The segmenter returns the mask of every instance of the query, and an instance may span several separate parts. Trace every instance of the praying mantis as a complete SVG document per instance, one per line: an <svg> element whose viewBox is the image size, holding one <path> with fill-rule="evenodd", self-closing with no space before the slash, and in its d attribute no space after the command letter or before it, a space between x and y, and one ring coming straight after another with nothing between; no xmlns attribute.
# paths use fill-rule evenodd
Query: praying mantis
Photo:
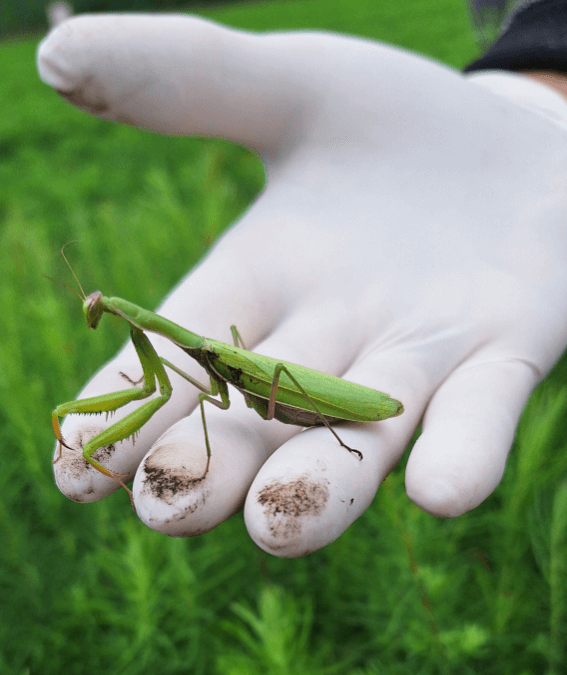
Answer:
<svg viewBox="0 0 567 675"><path fill-rule="evenodd" d="M159 395L145 402L138 408L97 435L85 444L82 450L83 457L94 469L113 479L133 497L123 480L123 476L101 465L92 455L99 449L134 436L171 397L172 385L165 368L169 368L200 390L199 400L207 457L206 467L200 481L207 476L212 455L206 421L204 405L205 400L225 411L230 405L228 383L244 396L247 406L254 409L264 420L276 419L284 423L303 427L326 426L342 447L362 459L362 453L346 445L330 425L344 421L375 422L399 415L403 412L403 404L384 393L302 366L262 355L247 350L235 326L231 327L234 346L198 335L157 314L121 298L104 296L98 289L87 296L62 249L62 254L81 292L76 294L82 301L88 328L96 329L105 312L120 317L130 326L130 336L143 370L142 386L84 399L74 400L58 406L52 411L52 424L60 450L54 462L61 458L63 446L73 451L62 436L59 419L69 414L112 413L130 402L147 399L159 389ZM146 333L154 333L165 337L198 362L209 375L209 388L157 354Z"/></svg>

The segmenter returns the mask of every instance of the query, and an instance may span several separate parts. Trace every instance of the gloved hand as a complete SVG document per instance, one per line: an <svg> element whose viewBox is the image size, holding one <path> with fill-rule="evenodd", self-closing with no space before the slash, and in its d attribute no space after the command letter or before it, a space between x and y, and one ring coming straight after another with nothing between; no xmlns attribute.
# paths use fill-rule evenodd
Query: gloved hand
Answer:
<svg viewBox="0 0 567 675"><path fill-rule="evenodd" d="M173 397L142 430L134 446L129 440L96 454L105 467L134 477L133 492L139 517L151 528L175 536L205 533L243 507L250 536L265 550L282 557L302 556L333 541L369 506L381 482L396 464L421 421L422 431L405 470L407 495L427 513L452 518L476 507L495 489L501 478L518 419L530 392L556 361L567 343L566 131L546 118L492 92L448 67L388 45L333 34L310 32L253 34L232 30L190 16L119 15L73 17L49 34L38 49L40 76L76 106L101 117L167 134L223 136L258 152L267 169L267 186L259 199L155 311L199 334L231 343L230 324L236 324L249 350L337 375L389 394L404 403L404 415L377 423L337 426L344 443L363 452L362 462L345 450L325 427L304 430L260 418L233 388L228 412L206 404L212 451L211 467L205 481L190 482L202 473L206 457L196 389L173 373ZM54 469L60 490L77 501L93 501L112 493L118 484L86 466L80 454L65 449ZM80 399L126 388L123 375L136 382L143 374L130 343L81 392ZM133 403L112 418L68 416L62 428L66 441L77 447L131 410ZM149 335L159 354L206 384L202 369L170 341Z"/></svg>

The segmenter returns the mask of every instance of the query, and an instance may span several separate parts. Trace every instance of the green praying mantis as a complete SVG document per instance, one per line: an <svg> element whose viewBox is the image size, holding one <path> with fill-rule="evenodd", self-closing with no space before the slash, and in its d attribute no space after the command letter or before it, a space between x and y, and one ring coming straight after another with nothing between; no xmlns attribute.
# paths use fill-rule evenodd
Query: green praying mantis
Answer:
<svg viewBox="0 0 567 675"><path fill-rule="evenodd" d="M96 329L105 312L120 317L128 323L132 342L143 369L142 386L84 399L74 400L58 406L52 411L52 424L60 448L54 463L60 459L63 447L71 449L61 434L60 419L69 414L112 413L130 402L147 399L159 389L159 395L145 402L141 406L88 441L83 448L83 457L95 469L118 482L133 497L123 480L124 476L102 466L92 455L99 449L134 436L171 397L172 385L165 366L200 389L199 400L207 457L206 467L200 481L207 476L212 455L207 428L204 405L205 400L225 411L230 407L228 384L232 385L244 396L247 406L252 408L265 420L276 419L284 423L303 427L326 426L342 446L362 460L362 453L344 444L331 425L343 421L375 422L399 415L403 412L402 404L385 393L298 365L257 354L246 349L235 326L230 327L235 345L200 336L153 312L120 298L106 296L96 290L87 297L62 249L62 255L81 292L75 294L82 300L88 328ZM164 336L197 361L209 375L209 388L203 385L157 353L147 336L147 332Z"/></svg>

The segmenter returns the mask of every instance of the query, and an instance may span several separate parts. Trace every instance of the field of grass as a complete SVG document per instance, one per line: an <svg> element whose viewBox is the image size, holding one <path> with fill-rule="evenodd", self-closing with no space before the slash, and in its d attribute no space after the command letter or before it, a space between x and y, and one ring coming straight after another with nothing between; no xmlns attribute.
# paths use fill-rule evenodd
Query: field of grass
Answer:
<svg viewBox="0 0 567 675"><path fill-rule="evenodd" d="M476 511L454 520L438 520L422 512L404 496L404 460L384 484L371 508L336 543L303 559L282 560L258 553L238 515L202 538L173 540L145 528L127 507L123 492L97 504L78 505L61 496L53 482L51 460L53 441L49 415L55 405L72 398L88 378L125 340L124 326L106 320L96 334L86 331L78 299L41 276L69 280L58 251L67 240L80 240L69 251L86 290L98 288L151 308L203 255L212 241L244 210L262 188L263 172L257 157L224 141L164 138L97 120L71 108L38 80L33 62L39 37L0 43L0 97L3 103L0 130L0 428L2 454L0 478L0 671L2 675L162 674L227 675L423 675L442 673L497 675L562 674L567 653L567 455L566 451L567 365L563 360L528 403L502 485ZM477 54L462 0L294 0L216 8L205 14L229 25L253 29L318 28L362 35L400 45L461 68Z"/></svg>

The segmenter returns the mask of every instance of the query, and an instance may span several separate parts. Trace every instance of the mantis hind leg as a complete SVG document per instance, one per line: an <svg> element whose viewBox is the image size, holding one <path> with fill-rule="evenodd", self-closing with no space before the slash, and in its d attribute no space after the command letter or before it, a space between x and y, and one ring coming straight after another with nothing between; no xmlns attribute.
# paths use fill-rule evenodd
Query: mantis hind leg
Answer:
<svg viewBox="0 0 567 675"><path fill-rule="evenodd" d="M275 368L270 395L268 402L268 413L266 419L270 420L274 418L277 399L277 392L281 373L284 372L303 395L320 419L322 424L333 434L341 446L353 454L357 455L360 460L364 459L362 453L358 450L350 447L345 444L331 426L325 416L321 413L313 400L284 364L278 363Z"/></svg>

